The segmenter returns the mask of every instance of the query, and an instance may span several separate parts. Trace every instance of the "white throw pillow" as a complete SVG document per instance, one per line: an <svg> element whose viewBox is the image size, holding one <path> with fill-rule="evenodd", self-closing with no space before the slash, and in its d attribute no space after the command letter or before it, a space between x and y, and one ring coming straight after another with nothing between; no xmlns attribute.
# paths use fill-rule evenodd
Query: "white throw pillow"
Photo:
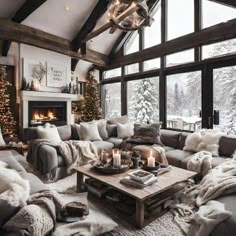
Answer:
<svg viewBox="0 0 236 236"><path fill-rule="evenodd" d="M60 142L62 141L60 137L57 129L55 125L52 125L48 123L47 123L43 126L38 126L36 130L37 130L38 138L43 139L47 139L51 141Z"/></svg>
<svg viewBox="0 0 236 236"><path fill-rule="evenodd" d="M218 148L219 150L219 140L222 135L224 135L224 133L216 131L210 130L204 130L204 132L200 131L202 132L202 140L199 144L197 148L197 151L206 151L211 152L214 157L218 157L219 155Z"/></svg>
<svg viewBox="0 0 236 236"><path fill-rule="evenodd" d="M202 140L202 136L200 132L195 132L187 136L183 150L188 151L192 151L196 152L197 150L197 148L199 144Z"/></svg>
<svg viewBox="0 0 236 236"><path fill-rule="evenodd" d="M119 138L125 138L130 137L134 135L134 123L132 122L130 122L125 124L117 123L117 133Z"/></svg>
<svg viewBox="0 0 236 236"><path fill-rule="evenodd" d="M107 123L107 120L103 119L99 119L101 120L95 120L93 121L97 122L98 130L100 137L104 140L108 139Z"/></svg>
<svg viewBox="0 0 236 236"><path fill-rule="evenodd" d="M102 139L99 134L97 122L95 121L93 122L81 122L79 126L75 126L77 127L78 134L80 139L84 141L101 141Z"/></svg>
<svg viewBox="0 0 236 236"><path fill-rule="evenodd" d="M5 146L6 144L4 140L2 135L1 128L0 129L0 146Z"/></svg>

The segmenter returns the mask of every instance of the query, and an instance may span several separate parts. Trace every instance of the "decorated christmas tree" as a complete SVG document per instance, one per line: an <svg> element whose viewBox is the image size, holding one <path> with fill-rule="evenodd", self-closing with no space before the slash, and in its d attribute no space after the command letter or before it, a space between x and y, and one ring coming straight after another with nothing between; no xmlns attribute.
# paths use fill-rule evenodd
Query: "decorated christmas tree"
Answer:
<svg viewBox="0 0 236 236"><path fill-rule="evenodd" d="M81 121L85 121L86 122L94 120L101 119L102 115L101 114L101 105L99 93L98 88L98 83L96 79L95 78L95 70L94 66L91 66L88 71L86 81L86 86L84 99L82 103L82 107Z"/></svg>
<svg viewBox="0 0 236 236"><path fill-rule="evenodd" d="M0 66L0 92L1 96L0 103L0 127L3 135L6 136L14 136L16 133L16 123L10 107L10 95L8 89L11 85L12 86L6 79L6 75L5 68L2 66Z"/></svg>

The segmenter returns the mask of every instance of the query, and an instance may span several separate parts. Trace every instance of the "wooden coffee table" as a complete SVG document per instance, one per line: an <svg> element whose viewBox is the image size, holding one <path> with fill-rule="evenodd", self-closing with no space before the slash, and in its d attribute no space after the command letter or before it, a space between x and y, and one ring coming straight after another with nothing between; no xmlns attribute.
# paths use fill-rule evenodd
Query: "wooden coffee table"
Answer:
<svg viewBox="0 0 236 236"><path fill-rule="evenodd" d="M160 215L160 213L145 220L145 203L155 198L160 197L160 201L164 203L167 199L172 198L174 194L185 186L188 179L194 177L197 173L183 169L172 166L171 171L162 174L158 176L158 182L155 183L142 189L137 189L137 188L120 183L120 180L126 176L130 172L135 171L131 169L124 173L120 174L110 175L106 175L98 172L89 164L76 168L77 174L77 191L81 193L84 180L84 175L95 179L135 199L136 203L136 212L134 220L137 227L142 228L156 218L166 212L163 211Z"/></svg>

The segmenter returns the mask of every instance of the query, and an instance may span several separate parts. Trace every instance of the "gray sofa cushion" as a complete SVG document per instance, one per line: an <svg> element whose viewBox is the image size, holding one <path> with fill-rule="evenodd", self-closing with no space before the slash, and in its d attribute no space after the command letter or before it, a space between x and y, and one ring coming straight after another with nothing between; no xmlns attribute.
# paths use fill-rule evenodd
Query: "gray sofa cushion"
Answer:
<svg viewBox="0 0 236 236"><path fill-rule="evenodd" d="M60 155L56 156L58 157L58 167L62 167L67 165L66 164L64 158Z"/></svg>
<svg viewBox="0 0 236 236"><path fill-rule="evenodd" d="M62 141L63 139L63 141L72 139L72 130L71 125L63 125L65 126L61 126L57 127L58 132L61 139Z"/></svg>
<svg viewBox="0 0 236 236"><path fill-rule="evenodd" d="M219 154L220 156L224 156L228 157L232 156L232 155L236 149L236 136L222 136L219 141Z"/></svg>
<svg viewBox="0 0 236 236"><path fill-rule="evenodd" d="M166 152L166 156L170 165L175 165L173 166L180 167L181 169L182 165L182 161L186 158L192 155L193 154L192 152L180 150L176 149L177 150L174 150Z"/></svg>
<svg viewBox="0 0 236 236"><path fill-rule="evenodd" d="M108 137L117 137L117 125L115 124L107 124Z"/></svg>
<svg viewBox="0 0 236 236"><path fill-rule="evenodd" d="M218 198L216 200L221 202L225 204L225 209L231 212L232 212L232 216L228 219L224 221L216 226L211 234L211 236L220 236L224 235L227 236L231 236L236 235L236 206L235 202L236 198L236 193L232 193L232 194L225 195Z"/></svg>
<svg viewBox="0 0 236 236"><path fill-rule="evenodd" d="M176 149L172 148L174 147L165 146L161 146L164 148L165 152L171 151Z"/></svg>
<svg viewBox="0 0 236 236"><path fill-rule="evenodd" d="M192 133L182 132L181 134L180 132L179 141L179 147L182 151L184 147L185 146L185 142L188 135Z"/></svg>
<svg viewBox="0 0 236 236"><path fill-rule="evenodd" d="M161 132L161 141L164 145L172 147L176 149L180 148L179 147L179 140L180 132L170 130L166 130L162 129Z"/></svg>
<svg viewBox="0 0 236 236"><path fill-rule="evenodd" d="M26 172L22 165L20 165L20 164L14 157L13 155L14 151L13 153L10 151L0 151L0 160L6 163L7 163L10 168L14 169L19 172Z"/></svg>
<svg viewBox="0 0 236 236"><path fill-rule="evenodd" d="M111 149L114 147L114 144L110 142L104 141L94 141L93 143L97 148L99 152L101 149L106 149L104 150Z"/></svg>
<svg viewBox="0 0 236 236"><path fill-rule="evenodd" d="M119 148L121 144L123 141L124 140L119 138L113 137L111 137L106 140L106 141L111 143L115 145L114 146L115 148Z"/></svg>

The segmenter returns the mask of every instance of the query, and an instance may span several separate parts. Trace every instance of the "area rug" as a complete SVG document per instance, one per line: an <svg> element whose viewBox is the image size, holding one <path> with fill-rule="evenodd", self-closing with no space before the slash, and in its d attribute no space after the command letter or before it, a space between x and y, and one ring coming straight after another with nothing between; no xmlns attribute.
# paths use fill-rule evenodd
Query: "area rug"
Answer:
<svg viewBox="0 0 236 236"><path fill-rule="evenodd" d="M161 236L184 236L184 235L180 228L174 223L173 219L173 215L169 212L160 217L142 229L138 229L133 226L127 222L123 215L116 211L115 209L109 208L106 205L106 203L95 197L90 197L89 200L99 209L106 212L106 214L110 216L119 226L114 230L101 236ZM76 187L76 173L65 178L54 183L48 184L48 186L58 192L63 194L68 193L75 193Z"/></svg>

